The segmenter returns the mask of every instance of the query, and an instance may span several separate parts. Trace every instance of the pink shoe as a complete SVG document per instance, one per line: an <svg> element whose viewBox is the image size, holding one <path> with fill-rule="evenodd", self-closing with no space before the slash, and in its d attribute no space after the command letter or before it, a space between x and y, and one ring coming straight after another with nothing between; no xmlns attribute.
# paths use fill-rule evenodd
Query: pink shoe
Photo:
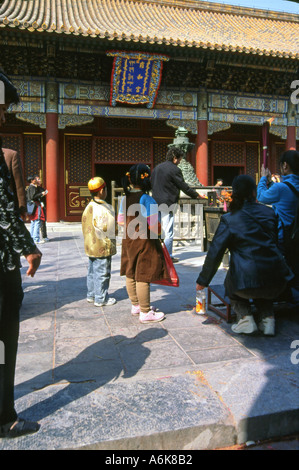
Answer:
<svg viewBox="0 0 299 470"><path fill-rule="evenodd" d="M140 313L140 305L132 305L131 312L132 315L134 316L138 316ZM150 305L150 309L154 311L159 310L155 308L157 307L151 306Z"/></svg>
<svg viewBox="0 0 299 470"><path fill-rule="evenodd" d="M132 315L135 316L139 315L140 313L140 305L132 305L131 312Z"/></svg>
<svg viewBox="0 0 299 470"><path fill-rule="evenodd" d="M159 322L164 319L165 315L163 312L156 312L152 310L150 310L150 311L146 313L140 312L139 321L142 323L148 323Z"/></svg>

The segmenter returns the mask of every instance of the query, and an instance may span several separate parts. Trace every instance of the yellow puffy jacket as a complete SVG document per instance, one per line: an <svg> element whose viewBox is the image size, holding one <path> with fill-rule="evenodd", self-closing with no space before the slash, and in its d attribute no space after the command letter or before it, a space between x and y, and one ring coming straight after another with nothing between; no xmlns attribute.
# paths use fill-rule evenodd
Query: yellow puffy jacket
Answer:
<svg viewBox="0 0 299 470"><path fill-rule="evenodd" d="M115 255L116 253L115 213L112 206L107 203L103 200L97 202L93 200L88 204L83 213L82 218L82 228L84 239L84 245L86 256L100 258Z"/></svg>

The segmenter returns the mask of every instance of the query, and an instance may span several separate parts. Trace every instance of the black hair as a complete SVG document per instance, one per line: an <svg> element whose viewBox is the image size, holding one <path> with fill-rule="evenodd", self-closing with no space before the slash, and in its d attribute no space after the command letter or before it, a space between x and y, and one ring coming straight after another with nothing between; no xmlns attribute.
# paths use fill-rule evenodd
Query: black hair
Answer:
<svg viewBox="0 0 299 470"><path fill-rule="evenodd" d="M27 182L31 183L34 179L37 179L35 178L39 176L37 175L31 175L27 177Z"/></svg>
<svg viewBox="0 0 299 470"><path fill-rule="evenodd" d="M185 155L185 153L181 148L177 147L173 146L175 147L170 147L168 151L167 152L166 156L166 160L171 161L173 161L174 158L183 158Z"/></svg>
<svg viewBox="0 0 299 470"><path fill-rule="evenodd" d="M4 71L0 68L0 81L2 81L4 85L5 97L5 104L8 106L12 104L17 104L21 101L20 100L18 92L16 88L11 81Z"/></svg>
<svg viewBox="0 0 299 470"><path fill-rule="evenodd" d="M291 169L294 174L299 175L299 152L295 150L290 150L286 151L281 155L279 163L282 164L285 162L289 165Z"/></svg>
<svg viewBox="0 0 299 470"><path fill-rule="evenodd" d="M151 185L150 178L151 172L149 166L142 164L136 164L131 167L122 180L122 184L125 194L128 194L130 191L130 185L136 186L134 185L139 186L144 193L147 193L151 189Z"/></svg>
<svg viewBox="0 0 299 470"><path fill-rule="evenodd" d="M242 209L243 205L245 201L252 201L256 200L256 184L254 180L251 176L247 175L240 175L235 177L232 184L232 200L229 207L230 212L235 212Z"/></svg>

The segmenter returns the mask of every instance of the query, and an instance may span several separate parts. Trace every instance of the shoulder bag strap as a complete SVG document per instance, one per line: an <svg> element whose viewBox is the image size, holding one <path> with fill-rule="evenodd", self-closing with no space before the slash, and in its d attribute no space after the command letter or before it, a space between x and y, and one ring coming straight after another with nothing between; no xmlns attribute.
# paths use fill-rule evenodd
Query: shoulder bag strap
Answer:
<svg viewBox="0 0 299 470"><path fill-rule="evenodd" d="M297 190L296 189L291 183L287 182L283 182L283 184L286 184L299 199L299 191Z"/></svg>
<svg viewBox="0 0 299 470"><path fill-rule="evenodd" d="M299 191L296 190L296 189L291 183L287 182L283 182L283 184L287 185L295 195L296 196L299 198ZM285 226L281 218L280 219L283 226L284 228ZM296 220L296 216L297 212L295 215L295 218L292 220Z"/></svg>

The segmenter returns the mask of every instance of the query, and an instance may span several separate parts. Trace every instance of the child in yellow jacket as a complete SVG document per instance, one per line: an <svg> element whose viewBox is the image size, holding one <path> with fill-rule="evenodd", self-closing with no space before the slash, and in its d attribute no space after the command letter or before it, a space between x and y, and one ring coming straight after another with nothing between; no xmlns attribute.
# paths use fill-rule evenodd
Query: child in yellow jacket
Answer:
<svg viewBox="0 0 299 470"><path fill-rule="evenodd" d="M116 299L107 296L111 277L111 262L112 256L116 254L115 214L111 205L105 202L107 195L107 189L105 181L99 177L94 177L88 183L88 187L92 195L92 199L85 209L82 216L82 228L84 239L84 245L85 253L89 258L87 278L87 301L94 304L96 307L112 305L116 303Z"/></svg>

